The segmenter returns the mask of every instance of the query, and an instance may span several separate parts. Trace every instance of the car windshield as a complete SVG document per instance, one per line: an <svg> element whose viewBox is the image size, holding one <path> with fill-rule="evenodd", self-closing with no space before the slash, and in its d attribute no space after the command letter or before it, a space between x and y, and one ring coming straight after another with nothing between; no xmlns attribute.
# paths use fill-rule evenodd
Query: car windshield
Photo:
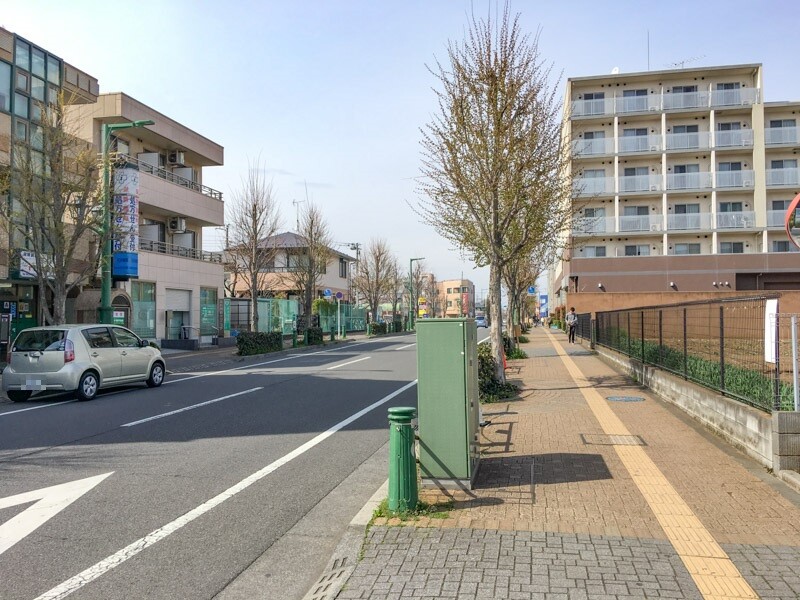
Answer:
<svg viewBox="0 0 800 600"><path fill-rule="evenodd" d="M19 334L12 349L14 351L64 351L64 341L66 334L66 330L25 330Z"/></svg>

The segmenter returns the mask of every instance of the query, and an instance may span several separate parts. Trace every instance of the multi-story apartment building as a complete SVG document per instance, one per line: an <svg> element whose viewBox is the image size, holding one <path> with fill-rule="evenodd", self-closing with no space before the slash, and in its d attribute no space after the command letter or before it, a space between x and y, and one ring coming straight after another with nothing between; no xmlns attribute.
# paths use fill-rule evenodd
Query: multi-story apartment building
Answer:
<svg viewBox="0 0 800 600"><path fill-rule="evenodd" d="M551 271L551 305L564 304L564 292L650 292L781 289L800 289L800 263L782 227L788 202L800 191L798 168L800 102L764 102L762 67L758 64L742 65L570 78L566 88L564 130L572 145L573 206L576 210L568 259Z"/></svg>
<svg viewBox="0 0 800 600"><path fill-rule="evenodd" d="M441 318L473 317L475 313L475 287L473 282L467 279L458 279L456 280L445 280L437 282L438 295L441 300L439 311L435 316Z"/></svg>

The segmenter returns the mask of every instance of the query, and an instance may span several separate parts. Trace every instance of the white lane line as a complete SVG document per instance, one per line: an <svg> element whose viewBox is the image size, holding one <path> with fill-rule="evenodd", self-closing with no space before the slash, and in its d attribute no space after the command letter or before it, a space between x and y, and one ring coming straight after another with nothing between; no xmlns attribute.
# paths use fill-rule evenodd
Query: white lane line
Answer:
<svg viewBox="0 0 800 600"><path fill-rule="evenodd" d="M382 405L417 384L415 380L388 395L342 421L270 464L175 520L159 528L55 587L36 598L35 600L61 600L107 572L200 517L228 499L234 496L322 442L357 419Z"/></svg>
<svg viewBox="0 0 800 600"><path fill-rule="evenodd" d="M225 396L200 403L150 417L121 425L121 427L129 427L166 417L208 405L228 399L246 394L263 389L263 387L256 387L247 390Z"/></svg>
<svg viewBox="0 0 800 600"><path fill-rule="evenodd" d="M414 346L417 344L407 344L409 345L402 346L398 348L395 348L395 351L403 350Z"/></svg>
<svg viewBox="0 0 800 600"><path fill-rule="evenodd" d="M55 403L37 406L5 412L0 414L0 418L6 416L18 413L34 410L56 406L61 404L70 403L76 402L76 400L68 400Z"/></svg>
<svg viewBox="0 0 800 600"><path fill-rule="evenodd" d="M330 367L327 368L327 370L332 370L337 369L341 367L349 365L366 360L370 359L372 357L367 356L344 363Z"/></svg>

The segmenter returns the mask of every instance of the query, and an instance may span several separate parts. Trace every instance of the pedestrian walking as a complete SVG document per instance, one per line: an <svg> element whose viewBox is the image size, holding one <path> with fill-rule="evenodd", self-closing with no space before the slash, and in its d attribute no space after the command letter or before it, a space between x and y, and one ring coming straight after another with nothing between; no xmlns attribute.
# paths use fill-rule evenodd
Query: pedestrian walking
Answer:
<svg viewBox="0 0 800 600"><path fill-rule="evenodd" d="M575 343L575 332L578 318L574 307L571 307L570 312L566 316L566 323L568 327L568 339L569 343Z"/></svg>

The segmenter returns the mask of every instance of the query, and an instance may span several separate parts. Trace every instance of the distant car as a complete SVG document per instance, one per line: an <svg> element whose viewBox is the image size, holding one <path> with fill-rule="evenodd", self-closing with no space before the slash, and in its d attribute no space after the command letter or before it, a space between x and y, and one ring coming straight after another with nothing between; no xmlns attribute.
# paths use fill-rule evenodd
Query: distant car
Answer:
<svg viewBox="0 0 800 600"><path fill-rule="evenodd" d="M479 316L475 318L475 322L477 327L488 327L488 325L485 317L481 316Z"/></svg>
<svg viewBox="0 0 800 600"><path fill-rule="evenodd" d="M158 387L163 383L165 375L165 362L159 350L126 328L112 325L86 324L39 327L23 330L16 337L9 352L8 365L2 372L2 388L11 401L26 401L36 391L72 391L78 400L92 400L100 388L143 382L149 387Z"/></svg>

